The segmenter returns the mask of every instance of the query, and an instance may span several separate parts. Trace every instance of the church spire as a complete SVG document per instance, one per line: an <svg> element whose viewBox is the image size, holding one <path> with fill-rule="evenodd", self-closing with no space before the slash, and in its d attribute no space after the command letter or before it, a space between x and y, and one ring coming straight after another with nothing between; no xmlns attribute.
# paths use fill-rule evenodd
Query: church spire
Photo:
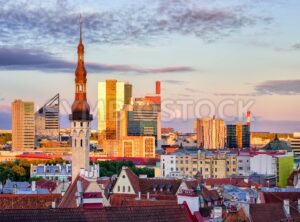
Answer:
<svg viewBox="0 0 300 222"><path fill-rule="evenodd" d="M83 21L82 14L80 14L80 38L78 46L78 62L84 62L84 48L82 35L82 31Z"/></svg>
<svg viewBox="0 0 300 222"><path fill-rule="evenodd" d="M82 43L82 26L83 22L82 18L82 14L80 14L80 43Z"/></svg>
<svg viewBox="0 0 300 222"><path fill-rule="evenodd" d="M84 48L82 34L82 26L83 22L82 20L82 16L80 13L80 36L77 54L78 52L78 60L77 67L75 73L75 100L72 106L72 118L78 120L89 120L89 122L92 118L90 115L90 108L88 102L87 104L86 88L87 78L87 74L84 63Z"/></svg>

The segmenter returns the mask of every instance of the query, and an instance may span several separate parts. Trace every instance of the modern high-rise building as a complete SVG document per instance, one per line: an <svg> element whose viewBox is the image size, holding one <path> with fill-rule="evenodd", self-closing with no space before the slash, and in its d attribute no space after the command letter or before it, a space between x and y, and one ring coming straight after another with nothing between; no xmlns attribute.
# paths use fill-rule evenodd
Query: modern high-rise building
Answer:
<svg viewBox="0 0 300 222"><path fill-rule="evenodd" d="M248 125L243 125L242 123L238 123L238 124L227 125L227 147L230 148L236 148L240 149L245 148L249 148L250 146L250 126Z"/></svg>
<svg viewBox="0 0 300 222"><path fill-rule="evenodd" d="M12 104L12 150L15 151L23 151L27 150L34 149L35 145L35 126L34 107L34 103L29 101L15 100Z"/></svg>
<svg viewBox="0 0 300 222"><path fill-rule="evenodd" d="M300 132L296 132L293 134L293 138L291 140L291 147L293 151L295 159L298 161L300 160Z"/></svg>
<svg viewBox="0 0 300 222"><path fill-rule="evenodd" d="M221 149L225 147L225 143L226 129L224 120L218 119L217 120L214 116L213 118L209 118L197 119L195 122L195 129L197 137L197 146L206 149Z"/></svg>
<svg viewBox="0 0 300 222"><path fill-rule="evenodd" d="M38 140L44 138L57 140L59 139L60 125L60 120L59 116L60 112L60 100L59 93L52 98L42 107L35 113L36 132L36 136Z"/></svg>
<svg viewBox="0 0 300 222"><path fill-rule="evenodd" d="M86 88L87 78L87 74L84 63L84 46L82 40L82 21L80 21L80 40L78 46L78 58L77 67L75 73L75 99L72 106L72 113L70 116L71 129L72 145L72 183L81 172L90 171L89 157L90 137L91 134L90 129L90 123L93 119L93 117L90 113L90 107L87 101Z"/></svg>
<svg viewBox="0 0 300 222"><path fill-rule="evenodd" d="M108 81L98 83L98 128L100 135L99 139L113 140L117 140L117 112L123 109L124 105L130 103L132 96L132 85L128 83L123 82L119 82L116 80L106 80Z"/></svg>

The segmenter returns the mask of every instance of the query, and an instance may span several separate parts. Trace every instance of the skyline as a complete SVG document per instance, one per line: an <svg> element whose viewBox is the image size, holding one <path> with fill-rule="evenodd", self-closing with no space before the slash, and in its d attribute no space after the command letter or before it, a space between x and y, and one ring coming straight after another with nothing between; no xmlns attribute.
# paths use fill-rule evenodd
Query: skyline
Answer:
<svg viewBox="0 0 300 222"><path fill-rule="evenodd" d="M296 57L299 53L299 31L293 28L293 22L297 23L296 7L299 3L293 0L288 6L282 1L245 1L241 4L233 0L226 4L219 1L190 1L186 4L182 1L171 1L173 5L167 4L163 1L157 0L147 8L149 1L138 1L133 4L126 4L126 0L110 3L103 1L104 8L89 1L83 4L78 1L58 1L51 6L50 0L36 5L31 1L16 1L12 3L0 2L3 6L0 15L0 26L4 30L0 36L0 70L1 82L0 129L10 124L4 121L9 115L11 102L15 99L31 100L40 106L59 91L64 100L71 102L73 98L73 87L72 82L76 59L75 47L78 40L77 26L79 13L84 12L84 35L86 50L86 67L89 74L88 93L92 107L96 107L97 95L97 82L112 79L133 83L133 95L137 97L153 92L155 80L162 80L162 99L175 101L184 100L208 100L216 104L226 99L238 101L255 101L251 109L257 121L253 124L263 124L257 129L274 129L274 125L281 123L276 131L289 132L300 130L299 114L300 106L296 103L300 93L300 80L296 75L300 67ZM188 121L181 123L183 131L194 126L188 122L194 118L192 113L188 113ZM183 114L174 106L179 118L172 124L179 123ZM234 110L227 110L234 116ZM263 7L270 9L267 14ZM43 12L42 19L37 20ZM62 11L68 12L61 16ZM113 27L116 23L119 27ZM182 89L179 93L178 88Z"/></svg>

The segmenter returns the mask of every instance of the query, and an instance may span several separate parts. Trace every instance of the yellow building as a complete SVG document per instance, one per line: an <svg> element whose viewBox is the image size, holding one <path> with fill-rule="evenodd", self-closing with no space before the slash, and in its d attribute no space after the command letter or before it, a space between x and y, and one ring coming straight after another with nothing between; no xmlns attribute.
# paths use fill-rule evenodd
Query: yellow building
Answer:
<svg viewBox="0 0 300 222"><path fill-rule="evenodd" d="M198 153L192 152L194 153L181 153L180 151L177 153L173 153L169 155L161 155L161 162L169 164L162 164L161 166L162 175L168 176L173 175L179 175L185 177L191 177L195 175L199 172L203 175L204 178L225 178L237 174L237 164L236 155L231 154L215 153L198 152ZM171 160L175 156L175 161Z"/></svg>
<svg viewBox="0 0 300 222"><path fill-rule="evenodd" d="M155 137L149 136L128 136L118 140L104 140L103 143L103 149L104 155L106 155L110 157L130 157L151 158L155 158Z"/></svg>
<svg viewBox="0 0 300 222"><path fill-rule="evenodd" d="M119 82L116 80L106 80L108 81L98 83L98 120L99 140L100 146L104 140L117 140L117 131L118 127L117 126L118 112L123 109L124 105L131 101L132 93L132 86L128 83L123 82Z"/></svg>
<svg viewBox="0 0 300 222"><path fill-rule="evenodd" d="M34 104L35 103L26 101L19 100L15 100L12 104L12 150L15 151L22 151L34 149L35 145L35 123Z"/></svg>
<svg viewBox="0 0 300 222"><path fill-rule="evenodd" d="M226 127L225 122L224 120L217 119L213 118L209 118L197 119L194 124L195 130L195 132L197 136L197 145L198 147L202 147L206 149L217 149L224 148L225 146Z"/></svg>

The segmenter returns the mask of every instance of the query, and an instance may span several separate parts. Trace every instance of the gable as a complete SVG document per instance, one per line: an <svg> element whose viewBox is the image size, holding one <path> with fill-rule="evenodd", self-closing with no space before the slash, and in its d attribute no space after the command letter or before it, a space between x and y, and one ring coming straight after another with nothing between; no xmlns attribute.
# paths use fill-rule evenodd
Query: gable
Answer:
<svg viewBox="0 0 300 222"><path fill-rule="evenodd" d="M113 193L124 194L136 194L133 188L133 185L130 180L125 170L122 170L113 189Z"/></svg>

